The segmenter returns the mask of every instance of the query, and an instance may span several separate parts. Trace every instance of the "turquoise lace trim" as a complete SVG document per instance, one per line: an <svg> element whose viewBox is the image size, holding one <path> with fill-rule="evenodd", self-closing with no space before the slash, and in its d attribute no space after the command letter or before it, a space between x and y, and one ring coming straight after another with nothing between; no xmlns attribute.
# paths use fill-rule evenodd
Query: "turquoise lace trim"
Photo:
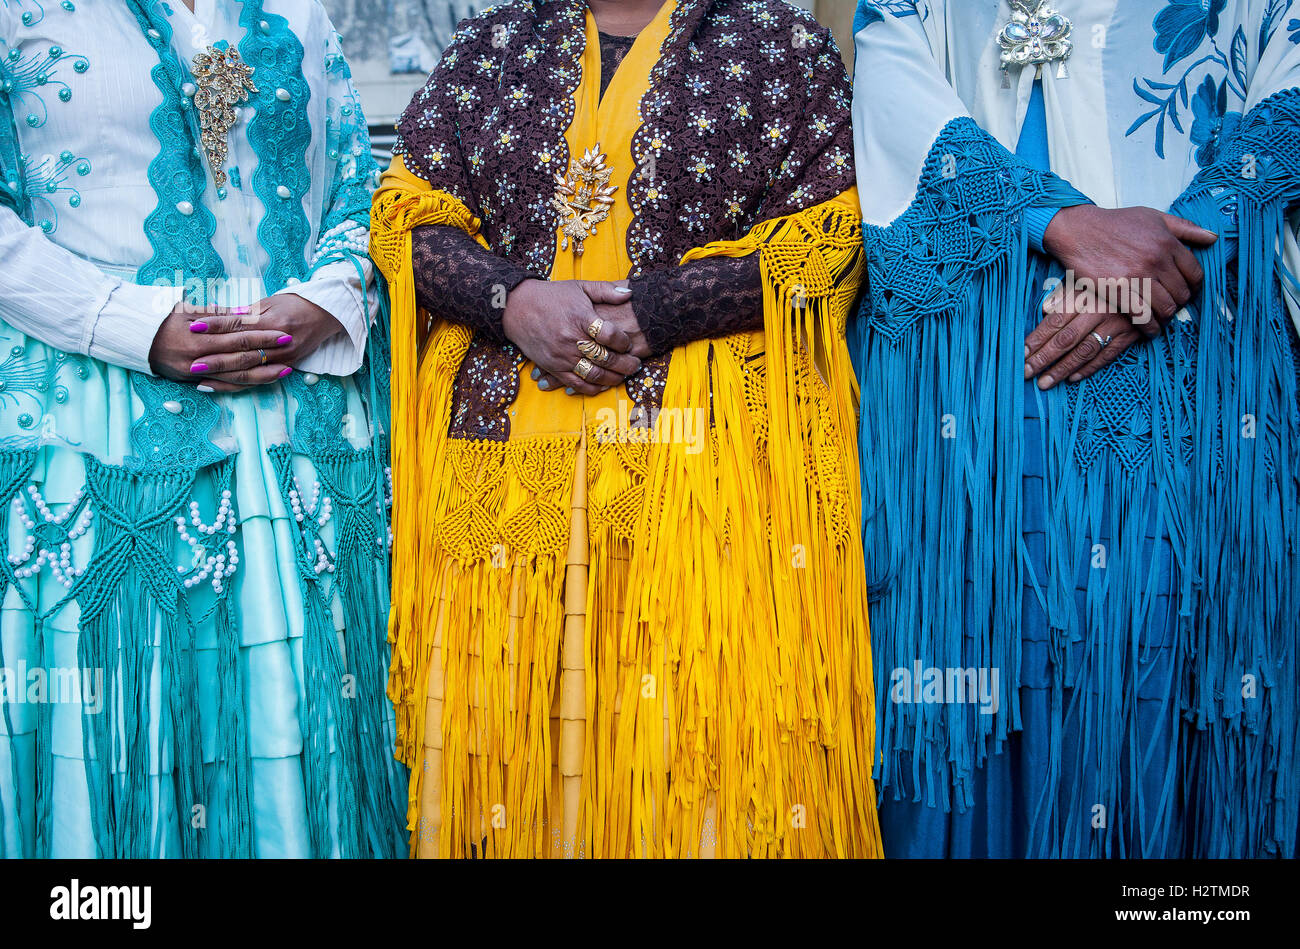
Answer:
<svg viewBox="0 0 1300 949"><path fill-rule="evenodd" d="M302 73L303 47L283 16L266 13L257 0L245 0L238 22L248 31L239 46L242 59L253 66L259 91L251 95L257 112L248 127L247 135L259 161L250 183L267 211L258 228L259 241L271 257L264 279L268 294L282 289L291 279L300 280L306 276L305 248L311 231L302 203L311 186L306 156L312 129L300 118L312 92ZM288 93L287 99L280 99L280 89Z"/></svg>

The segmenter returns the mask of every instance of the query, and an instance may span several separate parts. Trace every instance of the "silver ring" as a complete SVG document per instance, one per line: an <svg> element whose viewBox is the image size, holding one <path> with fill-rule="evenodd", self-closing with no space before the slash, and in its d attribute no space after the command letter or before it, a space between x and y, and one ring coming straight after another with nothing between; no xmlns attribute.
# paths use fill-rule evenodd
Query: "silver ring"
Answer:
<svg viewBox="0 0 1300 949"><path fill-rule="evenodd" d="M261 362L259 363L262 365L266 365L268 360L265 351L262 349L258 349L258 354L259 352Z"/></svg>
<svg viewBox="0 0 1300 949"><path fill-rule="evenodd" d="M1105 349L1111 342L1113 337L1109 335L1103 338L1100 334L1094 331L1092 335L1097 341L1101 349Z"/></svg>

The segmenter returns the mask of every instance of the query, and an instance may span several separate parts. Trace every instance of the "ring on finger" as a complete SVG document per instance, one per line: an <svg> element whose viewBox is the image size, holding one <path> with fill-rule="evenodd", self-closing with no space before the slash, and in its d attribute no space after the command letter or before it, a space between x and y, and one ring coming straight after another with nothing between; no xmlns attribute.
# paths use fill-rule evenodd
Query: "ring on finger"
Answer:
<svg viewBox="0 0 1300 949"><path fill-rule="evenodd" d="M611 357L610 349L593 340L584 339L578 341L576 345L580 353L594 362L602 366L607 364Z"/></svg>
<svg viewBox="0 0 1300 949"><path fill-rule="evenodd" d="M598 340L600 333L603 328L604 322L602 318L597 317L589 324L586 331L588 336L593 340Z"/></svg>
<svg viewBox="0 0 1300 949"><path fill-rule="evenodd" d="M598 370L597 366L590 360L584 357L574 367L574 374L586 381L590 381L590 377L595 374Z"/></svg>
<svg viewBox="0 0 1300 949"><path fill-rule="evenodd" d="M1094 331L1091 335L1096 339L1101 349L1104 349L1109 346L1112 341L1113 337L1110 335L1103 337L1098 333Z"/></svg>
<svg viewBox="0 0 1300 949"><path fill-rule="evenodd" d="M268 360L267 355L263 349L257 349L260 357L260 365L266 365Z"/></svg>

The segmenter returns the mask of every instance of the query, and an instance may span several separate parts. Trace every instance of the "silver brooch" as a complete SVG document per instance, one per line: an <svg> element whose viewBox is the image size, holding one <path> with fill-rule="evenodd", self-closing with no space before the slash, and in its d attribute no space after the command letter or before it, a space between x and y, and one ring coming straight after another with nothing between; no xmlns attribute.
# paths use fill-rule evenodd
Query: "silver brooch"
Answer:
<svg viewBox="0 0 1300 949"><path fill-rule="evenodd" d="M1003 88L1010 88L1008 71L1014 66L1036 65L1040 77L1043 64L1059 61L1058 78L1067 78L1066 60L1072 55L1073 44L1070 39L1073 29L1072 21L1053 8L1049 0L1008 0L1012 10L1011 20L999 33L998 42L1002 49L1000 60L1003 73Z"/></svg>

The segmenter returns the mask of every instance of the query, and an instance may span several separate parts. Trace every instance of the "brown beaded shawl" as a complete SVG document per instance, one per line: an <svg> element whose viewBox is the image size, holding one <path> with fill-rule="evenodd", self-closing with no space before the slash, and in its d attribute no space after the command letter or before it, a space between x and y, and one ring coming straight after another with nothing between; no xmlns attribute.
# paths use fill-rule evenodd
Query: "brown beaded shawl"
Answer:
<svg viewBox="0 0 1300 949"><path fill-rule="evenodd" d="M636 217L625 235L633 276L670 277L686 251L715 241L740 239L757 222L790 214L831 199L854 185L849 79L830 33L805 11L776 0L680 0L639 110L640 125L631 146L638 170L622 183ZM408 169L460 200L482 222L481 233L494 254L542 278L551 272L558 218L550 204L555 174L570 164L565 134L571 120L586 38L584 0L520 0L502 4L462 23L437 68L400 118L398 150ZM523 357L513 346L476 333L458 375L452 413L452 437L505 439ZM651 359L626 385L629 397L642 406L658 405L670 356Z"/></svg>

